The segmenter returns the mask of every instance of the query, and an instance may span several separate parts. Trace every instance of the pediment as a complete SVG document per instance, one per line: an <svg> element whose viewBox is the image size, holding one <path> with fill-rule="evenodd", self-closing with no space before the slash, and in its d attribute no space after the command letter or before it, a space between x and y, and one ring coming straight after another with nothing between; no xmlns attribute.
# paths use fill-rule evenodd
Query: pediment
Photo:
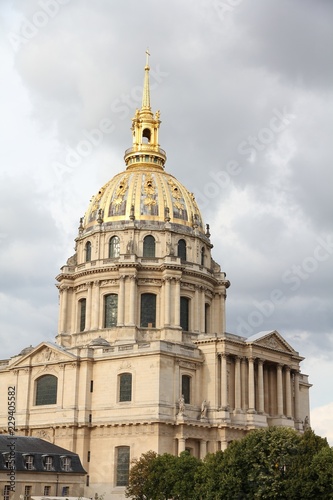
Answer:
<svg viewBox="0 0 333 500"><path fill-rule="evenodd" d="M67 352L62 348L53 344L47 342L43 342L37 346L26 354L21 357L14 362L11 366L11 368L17 368L21 366L47 364L53 364L59 362L71 362L75 361L78 357L71 353Z"/></svg>
<svg viewBox="0 0 333 500"><path fill-rule="evenodd" d="M298 354L285 340L276 330L271 332L260 332L246 339L246 343L250 343L256 346L260 346L268 348L279 351L290 353L296 355Z"/></svg>

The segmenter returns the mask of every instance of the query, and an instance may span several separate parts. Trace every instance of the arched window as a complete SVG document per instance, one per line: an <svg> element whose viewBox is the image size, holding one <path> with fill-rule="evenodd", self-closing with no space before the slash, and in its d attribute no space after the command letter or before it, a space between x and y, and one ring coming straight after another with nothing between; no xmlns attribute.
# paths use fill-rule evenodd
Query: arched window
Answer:
<svg viewBox="0 0 333 500"><path fill-rule="evenodd" d="M156 294L146 293L141 295L141 327L156 327Z"/></svg>
<svg viewBox="0 0 333 500"><path fill-rule="evenodd" d="M150 143L151 139L151 130L147 128L146 127L143 131L142 136L142 142L145 143Z"/></svg>
<svg viewBox="0 0 333 500"><path fill-rule="evenodd" d="M119 375L119 402L124 402L133 400L132 399L132 374L130 373L123 373Z"/></svg>
<svg viewBox="0 0 333 500"><path fill-rule="evenodd" d="M149 235L145 237L143 243L143 256L146 257L155 257L155 239L153 236Z"/></svg>
<svg viewBox="0 0 333 500"><path fill-rule="evenodd" d="M44 375L36 380L36 400L35 405L43 405L56 404L57 400L57 377L50 375Z"/></svg>
<svg viewBox="0 0 333 500"><path fill-rule="evenodd" d="M118 236L114 236L110 238L109 243L109 258L115 258L119 257L120 253L120 241Z"/></svg>
<svg viewBox="0 0 333 500"><path fill-rule="evenodd" d="M129 483L130 456L130 446L120 446L116 448L116 455L115 459L116 465L116 486L127 486Z"/></svg>
<svg viewBox="0 0 333 500"><path fill-rule="evenodd" d="M79 331L82 332L85 330L86 320L86 299L84 298L79 300Z"/></svg>
<svg viewBox="0 0 333 500"><path fill-rule="evenodd" d="M85 246L85 260L86 262L90 262L91 260L91 252L92 248L90 240L89 242L88 240Z"/></svg>
<svg viewBox="0 0 333 500"><path fill-rule="evenodd" d="M180 297L180 325L184 331L189 331L189 299L185 297Z"/></svg>
<svg viewBox="0 0 333 500"><path fill-rule="evenodd" d="M191 377L187 375L182 375L182 394L184 398L184 402L187 404L190 404L191 400L191 393L190 395L191 389Z"/></svg>
<svg viewBox="0 0 333 500"><path fill-rule="evenodd" d="M118 295L116 294L109 294L104 297L104 326L105 328L109 328L117 325L117 321L118 301Z"/></svg>
<svg viewBox="0 0 333 500"><path fill-rule="evenodd" d="M205 262L205 249L203 246L201 249L201 265L204 266Z"/></svg>
<svg viewBox="0 0 333 500"><path fill-rule="evenodd" d="M186 261L186 242L184 239L180 239L178 242L178 257L180 257L180 259Z"/></svg>

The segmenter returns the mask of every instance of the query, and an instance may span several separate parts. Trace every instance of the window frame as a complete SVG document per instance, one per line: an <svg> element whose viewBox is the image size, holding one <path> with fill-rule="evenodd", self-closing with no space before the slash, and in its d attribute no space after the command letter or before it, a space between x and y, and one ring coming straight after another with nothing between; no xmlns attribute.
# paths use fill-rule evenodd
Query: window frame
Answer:
<svg viewBox="0 0 333 500"><path fill-rule="evenodd" d="M24 500L31 500L32 486L30 485L25 485L24 488Z"/></svg>
<svg viewBox="0 0 333 500"><path fill-rule="evenodd" d="M103 302L103 327L106 328L112 328L117 326L118 312L118 294L114 293L109 293L104 295ZM109 297L116 297L115 312L115 321L110 323L111 324L107 324L107 307L109 307L113 304L107 305L107 301ZM112 314L111 312L111 317L114 313L114 310Z"/></svg>
<svg viewBox="0 0 333 500"><path fill-rule="evenodd" d="M91 241L88 240L85 245L85 262L91 262L92 252L92 246Z"/></svg>
<svg viewBox="0 0 333 500"><path fill-rule="evenodd" d="M5 484L4 487L3 496L3 500L9 500L10 498L11 486L7 484Z"/></svg>
<svg viewBox="0 0 333 500"><path fill-rule="evenodd" d="M156 256L156 239L151 235L146 235L143 239L143 257L146 258L155 258Z"/></svg>
<svg viewBox="0 0 333 500"><path fill-rule="evenodd" d="M35 381L35 393L34 406L40 406L55 405L57 404L58 390L58 378L51 374L45 374L38 377ZM40 385L42 381L47 379L53 382L54 385L48 387L46 393L44 389ZM41 402L45 400L45 398L48 402ZM50 400L53 395L52 402ZM52 390L52 393L49 392ZM40 392L42 391L42 395Z"/></svg>
<svg viewBox="0 0 333 500"><path fill-rule="evenodd" d="M118 402L121 403L131 402L132 401L133 389L133 376L131 372L123 372L118 375ZM128 376L129 381L130 385L130 388L122 387L126 381L125 376Z"/></svg>
<svg viewBox="0 0 333 500"><path fill-rule="evenodd" d="M180 299L180 325L182 329L182 330L187 332L190 331L190 307L191 299L185 296L181 296ZM186 324L183 325L182 322L184 318L182 317L185 315L187 316L185 320ZM187 305L187 309L186 311L183 309L185 302Z"/></svg>
<svg viewBox="0 0 333 500"><path fill-rule="evenodd" d="M157 308L157 294L149 292L143 292L140 297L140 328L156 328ZM151 307L153 310L153 314L151 317L148 313L148 307ZM149 305L147 302L148 297L154 298L153 302ZM148 321L142 321L147 320Z"/></svg>
<svg viewBox="0 0 333 500"><path fill-rule="evenodd" d="M185 404L191 404L191 400L192 380L192 376L189 376L191 375L185 373L181 375L181 394L183 395ZM188 387L185 387L185 383L183 383L187 380L188 382Z"/></svg>
<svg viewBox="0 0 333 500"><path fill-rule="evenodd" d="M34 464L34 456L31 454L25 454L24 457L24 464L26 469L31 471L35 469Z"/></svg>
<svg viewBox="0 0 333 500"><path fill-rule="evenodd" d="M43 496L50 496L51 492L51 486L49 485L44 485L43 492L44 490Z"/></svg>
<svg viewBox="0 0 333 500"><path fill-rule="evenodd" d="M109 258L119 258L120 254L120 240L119 236L115 235L113 235L109 240Z"/></svg>
<svg viewBox="0 0 333 500"><path fill-rule="evenodd" d="M87 304L87 298L83 297L78 300L78 329L80 333L85 331L86 325Z"/></svg>
<svg viewBox="0 0 333 500"><path fill-rule="evenodd" d="M124 487L128 486L129 482L130 460L130 446L117 446L115 449L115 487ZM122 457L123 464L120 463L120 451L126 452L126 456ZM125 465L122 471L120 465Z"/></svg>
<svg viewBox="0 0 333 500"><path fill-rule="evenodd" d="M53 456L49 455L47 455L43 457L43 460L44 468L46 471L50 471L54 470L54 463Z"/></svg>
<svg viewBox="0 0 333 500"><path fill-rule="evenodd" d="M182 261L186 261L187 259L187 247L186 240L182 238L178 240L177 249L177 255L181 260Z"/></svg>
<svg viewBox="0 0 333 500"><path fill-rule="evenodd" d="M71 457L67 456L61 456L61 467L62 471L66 472L70 472L72 470L71 463Z"/></svg>

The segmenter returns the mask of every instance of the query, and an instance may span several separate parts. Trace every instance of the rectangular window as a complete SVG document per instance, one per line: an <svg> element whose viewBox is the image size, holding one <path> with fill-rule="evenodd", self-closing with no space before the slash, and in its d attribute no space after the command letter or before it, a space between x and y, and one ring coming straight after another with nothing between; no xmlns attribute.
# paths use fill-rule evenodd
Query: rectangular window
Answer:
<svg viewBox="0 0 333 500"><path fill-rule="evenodd" d="M116 294L110 294L105 296L104 301L104 326L105 328L109 328L117 325L117 321L118 301L118 295Z"/></svg>
<svg viewBox="0 0 333 500"><path fill-rule="evenodd" d="M24 489L24 500L31 500L31 495L32 487L30 486L25 486Z"/></svg>
<svg viewBox="0 0 333 500"><path fill-rule="evenodd" d="M89 450L87 453L87 462L91 462L90 461L91 452Z"/></svg>
<svg viewBox="0 0 333 500"><path fill-rule="evenodd" d="M44 486L44 496L50 496L51 490L51 486Z"/></svg>
<svg viewBox="0 0 333 500"><path fill-rule="evenodd" d="M86 477L86 486L89 486L90 480L90 478L88 474Z"/></svg>
<svg viewBox="0 0 333 500"><path fill-rule="evenodd" d="M4 493L3 500L9 500L10 496L9 497L10 493L10 485L5 485L4 488Z"/></svg>
<svg viewBox="0 0 333 500"><path fill-rule="evenodd" d="M156 328L156 294L145 293L141 295L141 327L151 327Z"/></svg>
<svg viewBox="0 0 333 500"><path fill-rule="evenodd" d="M116 486L127 486L129 482L129 478L130 456L130 447L126 446L121 446L116 449Z"/></svg>
<svg viewBox="0 0 333 500"><path fill-rule="evenodd" d="M79 331L82 332L85 330L86 318L86 299L81 299L79 302L79 309L80 307L79 314L80 314L79 319Z"/></svg>
<svg viewBox="0 0 333 500"><path fill-rule="evenodd" d="M34 457L31 455L26 455L25 458L25 466L27 470L33 470L34 468Z"/></svg>
<svg viewBox="0 0 333 500"><path fill-rule="evenodd" d="M53 457L49 456L46 456L44 460L44 464L45 470L49 471L53 470Z"/></svg>
<svg viewBox="0 0 333 500"><path fill-rule="evenodd" d="M131 401L132 397L132 374L128 373L124 373L119 376L119 402L122 402Z"/></svg>
<svg viewBox="0 0 333 500"><path fill-rule="evenodd" d="M69 486L63 486L62 489L62 496L65 497L65 496L69 496Z"/></svg>
<svg viewBox="0 0 333 500"><path fill-rule="evenodd" d="M92 394L93 390L93 380L91 380L90 383L90 391Z"/></svg>
<svg viewBox="0 0 333 500"><path fill-rule="evenodd" d="M180 324L183 330L185 331L189 331L189 299L185 297L180 297Z"/></svg>
<svg viewBox="0 0 333 500"><path fill-rule="evenodd" d="M184 397L184 401L186 404L190 404L190 387L191 377L187 375L183 375L182 378L182 394Z"/></svg>
<svg viewBox="0 0 333 500"><path fill-rule="evenodd" d="M70 457L62 457L61 462L62 470L67 472L71 470L71 461Z"/></svg>

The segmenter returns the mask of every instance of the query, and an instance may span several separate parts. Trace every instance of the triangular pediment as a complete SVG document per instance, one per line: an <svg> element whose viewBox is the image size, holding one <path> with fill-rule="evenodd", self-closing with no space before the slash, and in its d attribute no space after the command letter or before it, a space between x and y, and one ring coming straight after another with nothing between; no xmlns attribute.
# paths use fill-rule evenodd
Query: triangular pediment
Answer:
<svg viewBox="0 0 333 500"><path fill-rule="evenodd" d="M47 364L53 364L59 362L74 362L78 357L66 351L62 348L56 345L52 344L48 342L43 342L32 349L27 353L17 359L11 364L11 368L17 368L21 366Z"/></svg>
<svg viewBox="0 0 333 500"><path fill-rule="evenodd" d="M246 339L246 343L250 343L254 345L268 348L279 351L291 353L297 355L298 354L285 340L277 331L271 331L269 332L260 332Z"/></svg>

